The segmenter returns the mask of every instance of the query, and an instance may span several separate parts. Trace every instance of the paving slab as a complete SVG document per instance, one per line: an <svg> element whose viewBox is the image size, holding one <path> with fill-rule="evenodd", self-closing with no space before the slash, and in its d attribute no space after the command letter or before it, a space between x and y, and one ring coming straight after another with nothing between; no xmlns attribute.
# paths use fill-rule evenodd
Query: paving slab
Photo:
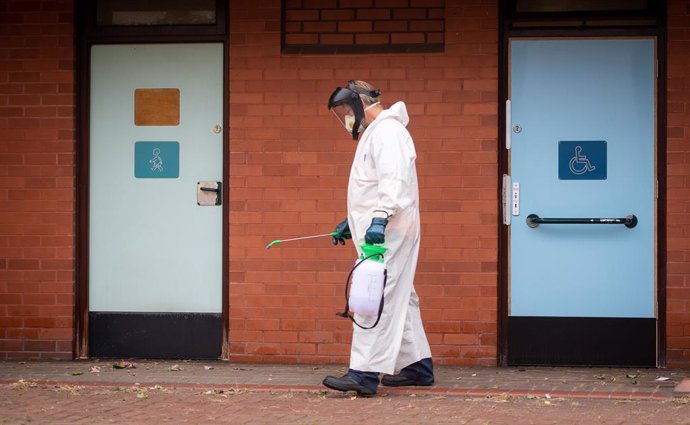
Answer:
<svg viewBox="0 0 690 425"><path fill-rule="evenodd" d="M72 361L0 361L0 384L27 383L114 387L140 385L236 390L298 392L324 391L321 381L326 375L340 376L347 372L347 366L315 364L254 364L217 361L93 360ZM683 392L690 375L690 370L678 369L632 368L510 367L477 367L435 366L436 383L433 387L379 388L379 394L397 394L491 396L502 394L518 396L623 399L659 399L672 398Z"/></svg>

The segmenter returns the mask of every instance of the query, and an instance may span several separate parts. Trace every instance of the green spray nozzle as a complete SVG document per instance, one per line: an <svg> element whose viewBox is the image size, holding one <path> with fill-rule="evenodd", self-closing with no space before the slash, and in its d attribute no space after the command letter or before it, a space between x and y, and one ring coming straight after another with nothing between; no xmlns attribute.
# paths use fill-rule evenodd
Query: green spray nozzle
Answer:
<svg viewBox="0 0 690 425"><path fill-rule="evenodd" d="M270 249L274 245L286 242L302 240L317 238L324 237L328 236L333 237L337 235L337 232L331 232L331 233L315 235L288 239L280 240L280 239L270 242L266 247L266 249ZM350 236L350 232L344 232L343 236Z"/></svg>

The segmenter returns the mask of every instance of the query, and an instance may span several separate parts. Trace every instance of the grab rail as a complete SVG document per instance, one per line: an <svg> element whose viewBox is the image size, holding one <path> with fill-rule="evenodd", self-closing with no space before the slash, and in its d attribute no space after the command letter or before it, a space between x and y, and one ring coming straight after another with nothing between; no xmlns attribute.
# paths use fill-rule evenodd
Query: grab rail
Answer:
<svg viewBox="0 0 690 425"><path fill-rule="evenodd" d="M542 218L535 214L529 214L526 219L527 225L531 228L536 228L541 224L622 224L629 228L633 228L637 225L638 221L637 217L633 214L627 216L623 218Z"/></svg>

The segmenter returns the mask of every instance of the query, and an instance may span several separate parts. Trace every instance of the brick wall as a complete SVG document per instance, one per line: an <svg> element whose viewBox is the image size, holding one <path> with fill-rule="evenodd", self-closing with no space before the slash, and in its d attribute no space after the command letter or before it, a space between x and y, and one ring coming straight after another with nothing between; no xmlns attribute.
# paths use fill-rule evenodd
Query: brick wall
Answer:
<svg viewBox="0 0 690 425"><path fill-rule="evenodd" d="M73 14L71 1L11 0L0 2L0 358L72 358L73 333L74 253L75 100L74 95Z"/></svg>
<svg viewBox="0 0 690 425"><path fill-rule="evenodd" d="M272 239L330 232L346 215L346 186L355 145L325 106L332 89L351 79L365 79L382 90L384 104L405 100L411 116L410 130L417 146L422 218L422 246L416 282L426 329L437 363L494 365L496 361L497 301L497 122L498 50L497 7L495 1L446 2L445 45L444 53L352 55L280 55L280 0L261 2L231 2L230 9L230 148L231 152L230 251L230 350L233 360L280 362L346 362L349 357L351 323L334 315L344 305L344 283L355 257L353 246L333 247L328 240L283 244L268 251L263 248Z"/></svg>
<svg viewBox="0 0 690 425"><path fill-rule="evenodd" d="M668 111L667 159L667 331L667 366L680 366L687 367L690 363L690 0L671 0L668 4L668 93L667 105Z"/></svg>
<svg viewBox="0 0 690 425"><path fill-rule="evenodd" d="M445 52L439 53L355 55L293 55L280 53L280 0L261 2L231 2L230 73L230 290L230 350L233 360L276 362L347 362L352 325L334 314L343 307L343 283L355 257L353 247L332 247L327 239L263 248L272 239L328 232L344 217L347 179L355 146L324 106L331 91L351 78L366 79L382 89L384 103L406 100L412 120L409 128L417 145L422 204L422 248L416 281L426 328L437 363L495 365L497 318L497 77L497 13L495 0L446 1ZM71 358L74 275L74 62L71 1L12 0L0 2L0 358ZM668 236L667 245L668 366L690 365L690 48L690 0L669 1L667 187Z"/></svg>
<svg viewBox="0 0 690 425"><path fill-rule="evenodd" d="M363 52L418 52L442 51L444 38L444 0L284 0L283 52Z"/></svg>

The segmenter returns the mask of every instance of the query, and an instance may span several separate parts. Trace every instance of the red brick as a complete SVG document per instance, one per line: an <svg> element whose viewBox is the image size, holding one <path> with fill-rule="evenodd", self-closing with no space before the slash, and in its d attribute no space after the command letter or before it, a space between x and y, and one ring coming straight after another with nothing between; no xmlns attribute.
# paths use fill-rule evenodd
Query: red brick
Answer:
<svg viewBox="0 0 690 425"><path fill-rule="evenodd" d="M409 25L408 21L400 20L388 20L384 21L378 21L374 22L374 32L400 32L407 31Z"/></svg>
<svg viewBox="0 0 690 425"><path fill-rule="evenodd" d="M328 8L332 9L338 7L337 0L303 0L303 8Z"/></svg>
<svg viewBox="0 0 690 425"><path fill-rule="evenodd" d="M337 32L337 26L336 22L327 22L320 21L316 22L304 22L302 26L302 30L306 33L333 32Z"/></svg>
<svg viewBox="0 0 690 425"><path fill-rule="evenodd" d="M22 349L23 345L21 340L0 339L0 353L14 351L22 351Z"/></svg>
<svg viewBox="0 0 690 425"><path fill-rule="evenodd" d="M425 33L406 32L408 33L391 33L391 44L421 44L425 42Z"/></svg>
<svg viewBox="0 0 690 425"><path fill-rule="evenodd" d="M389 20L391 17L391 9L387 8L371 9L360 9L362 8L356 10L356 20L373 20L375 21L380 20ZM351 20L352 17L348 18L343 18L339 20Z"/></svg>
<svg viewBox="0 0 690 425"><path fill-rule="evenodd" d="M432 8L436 7L437 8L441 8L445 6L445 0L410 0L410 6L413 7L421 7Z"/></svg>
<svg viewBox="0 0 690 425"><path fill-rule="evenodd" d="M371 21L339 21L338 24L338 31L342 33L342 32L346 32L363 33L369 32L372 30L373 24Z"/></svg>
<svg viewBox="0 0 690 425"><path fill-rule="evenodd" d="M54 341L35 341L27 340L29 341L24 341L23 346L24 351L37 351L50 352L54 352L56 348L56 345Z"/></svg>
<svg viewBox="0 0 690 425"><path fill-rule="evenodd" d="M321 34L319 38L319 43L326 45L349 45L354 43L354 36L351 34Z"/></svg>
<svg viewBox="0 0 690 425"><path fill-rule="evenodd" d="M313 10L302 9L297 10L285 10L285 19L288 21L318 21L319 17L318 10L312 9ZM241 28L237 28L234 30L241 30Z"/></svg>
<svg viewBox="0 0 690 425"><path fill-rule="evenodd" d="M380 8L386 7L389 8L395 8L406 9L408 6L408 0L374 0L374 6Z"/></svg>

